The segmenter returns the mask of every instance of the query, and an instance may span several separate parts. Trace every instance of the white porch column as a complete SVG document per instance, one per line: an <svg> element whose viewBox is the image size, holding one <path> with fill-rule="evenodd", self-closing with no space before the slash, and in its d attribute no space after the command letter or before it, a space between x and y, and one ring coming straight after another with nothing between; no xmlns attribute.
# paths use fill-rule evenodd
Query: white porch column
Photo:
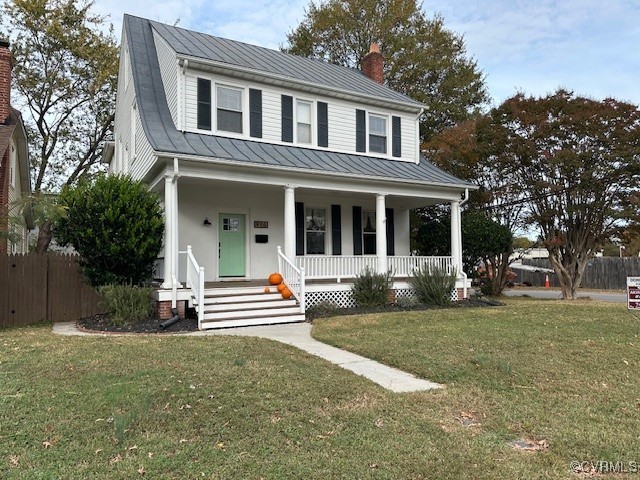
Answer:
<svg viewBox="0 0 640 480"><path fill-rule="evenodd" d="M284 254L289 260L295 264L296 249L295 210L295 188L288 185L285 187L284 202Z"/></svg>
<svg viewBox="0 0 640 480"><path fill-rule="evenodd" d="M378 194L376 197L376 243L377 265L377 273L386 273L388 270L387 247L386 222L386 215L385 194Z"/></svg>
<svg viewBox="0 0 640 480"><path fill-rule="evenodd" d="M462 269L461 225L460 208L460 201L451 201L451 247L452 265L458 274Z"/></svg>
<svg viewBox="0 0 640 480"><path fill-rule="evenodd" d="M173 175L168 172L164 176L165 181L164 190L164 215L165 219L164 248L164 281L161 287L168 289L173 287L172 279L176 272L177 245L174 243L178 233L173 231L178 227L175 224L175 217L174 212L176 208L174 204L175 198L174 191L177 187L173 181Z"/></svg>

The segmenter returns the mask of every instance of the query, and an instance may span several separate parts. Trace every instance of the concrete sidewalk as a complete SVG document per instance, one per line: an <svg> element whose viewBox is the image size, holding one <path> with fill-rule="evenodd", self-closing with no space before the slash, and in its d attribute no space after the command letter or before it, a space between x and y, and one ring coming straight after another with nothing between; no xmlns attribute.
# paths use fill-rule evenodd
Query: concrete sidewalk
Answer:
<svg viewBox="0 0 640 480"><path fill-rule="evenodd" d="M413 375L366 358L328 345L311 338L311 326L308 322L282 325L249 327L192 332L184 334L190 336L213 336L218 335L259 337L269 339L290 345L335 364L358 375L362 376L387 389L398 393L424 391L441 388L444 386L442 385L419 378ZM79 331L73 322L54 324L53 332L63 335L96 335L96 334Z"/></svg>

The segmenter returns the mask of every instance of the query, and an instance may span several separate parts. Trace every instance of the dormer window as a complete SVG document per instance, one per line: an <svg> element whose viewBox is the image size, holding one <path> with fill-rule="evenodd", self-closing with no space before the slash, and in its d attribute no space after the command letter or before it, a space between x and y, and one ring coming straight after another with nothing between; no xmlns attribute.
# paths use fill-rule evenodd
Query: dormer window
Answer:
<svg viewBox="0 0 640 480"><path fill-rule="evenodd" d="M311 144L312 140L311 109L311 102L298 100L296 103L296 114L297 136L297 142L303 144Z"/></svg>
<svg viewBox="0 0 640 480"><path fill-rule="evenodd" d="M220 85L217 85L216 90L217 122L217 130L242 134L243 133L242 104L242 100L243 94L242 89Z"/></svg>
<svg viewBox="0 0 640 480"><path fill-rule="evenodd" d="M379 115L369 114L369 151L371 152L387 154L387 118Z"/></svg>

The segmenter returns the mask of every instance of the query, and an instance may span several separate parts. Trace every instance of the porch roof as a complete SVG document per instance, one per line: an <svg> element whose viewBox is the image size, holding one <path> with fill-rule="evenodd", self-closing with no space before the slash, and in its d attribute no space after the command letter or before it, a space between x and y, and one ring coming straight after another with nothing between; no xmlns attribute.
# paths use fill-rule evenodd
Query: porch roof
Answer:
<svg viewBox="0 0 640 480"><path fill-rule="evenodd" d="M157 154L172 156L186 155L209 158L218 162L228 162L259 167L279 167L291 170L320 172L327 174L351 175L358 178L385 179L401 182L406 181L464 189L477 187L438 168L422 157L419 164L374 157L283 145L180 131L175 126L166 99L153 34L152 21L126 15L124 21L124 27L129 43L129 49L138 108L145 133L151 146Z"/></svg>

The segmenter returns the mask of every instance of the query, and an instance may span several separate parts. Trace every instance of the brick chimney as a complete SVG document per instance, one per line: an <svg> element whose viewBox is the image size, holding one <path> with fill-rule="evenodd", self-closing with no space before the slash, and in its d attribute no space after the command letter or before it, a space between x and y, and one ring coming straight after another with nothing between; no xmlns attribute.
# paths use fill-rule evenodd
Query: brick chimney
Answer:
<svg viewBox="0 0 640 480"><path fill-rule="evenodd" d="M11 53L9 49L9 42L5 40L0 40L0 124L3 124L6 120L10 113L11 74L12 70L13 62Z"/></svg>
<svg viewBox="0 0 640 480"><path fill-rule="evenodd" d="M383 67L383 56L380 51L379 43L372 43L368 54L362 59L362 70L365 75L374 81L380 84L384 84Z"/></svg>

